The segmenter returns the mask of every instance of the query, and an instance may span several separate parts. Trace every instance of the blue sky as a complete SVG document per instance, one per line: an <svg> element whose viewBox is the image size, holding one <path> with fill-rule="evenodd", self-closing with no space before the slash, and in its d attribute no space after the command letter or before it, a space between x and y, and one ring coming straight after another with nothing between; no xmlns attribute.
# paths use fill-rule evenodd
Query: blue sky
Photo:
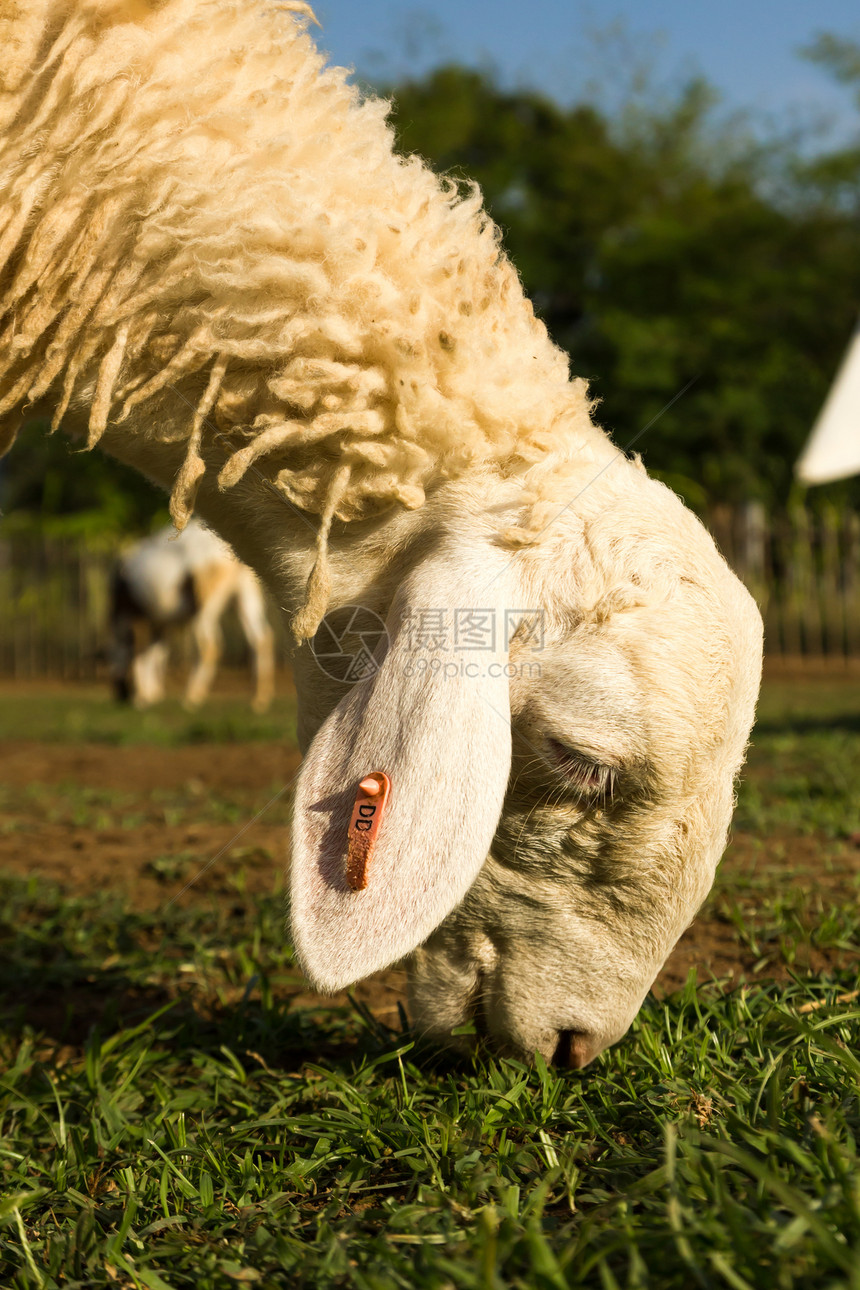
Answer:
<svg viewBox="0 0 860 1290"><path fill-rule="evenodd" d="M798 57L798 50L823 29L860 40L860 7L855 0L611 0L531 0L439 0L425 4L402 0L316 0L314 7L324 27L318 37L335 62L352 66L368 76L397 76L412 68L419 72L446 58L495 68L507 83L535 84L562 101L571 101L598 84L606 102L612 103L616 74L622 85L629 82L633 65L649 65L655 84L671 89L692 73L703 72L720 90L728 109L749 109L763 125L768 119L782 126L830 118L840 138L860 119L847 92L834 84L822 70Z"/></svg>

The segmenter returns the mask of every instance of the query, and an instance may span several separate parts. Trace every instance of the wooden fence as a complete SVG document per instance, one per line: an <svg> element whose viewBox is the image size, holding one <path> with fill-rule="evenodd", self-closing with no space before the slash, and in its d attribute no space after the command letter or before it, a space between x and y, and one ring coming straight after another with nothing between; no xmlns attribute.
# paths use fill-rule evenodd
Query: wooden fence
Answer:
<svg viewBox="0 0 860 1290"><path fill-rule="evenodd" d="M715 507L706 519L719 547L759 603L764 618L766 650L770 657L795 658L860 658L860 515L855 511L824 506L817 512L798 506L785 513L769 516L762 505L752 502L741 507Z"/></svg>
<svg viewBox="0 0 860 1290"><path fill-rule="evenodd" d="M117 552L73 539L15 536L4 538L0 535L0 676L20 678L55 678L75 680L107 679L107 634L110 576ZM224 642L223 660L227 666L243 666L249 662L248 648L232 609L222 622ZM270 619L275 627L277 656L283 660L286 633L282 615L270 609ZM180 663L188 663L189 642L177 634L174 651Z"/></svg>
<svg viewBox="0 0 860 1290"><path fill-rule="evenodd" d="M705 518L724 554L757 599L765 618L767 652L773 657L860 658L860 516L855 511L823 507L816 512L800 507L772 517L756 502L741 507L717 507ZM109 575L115 553L74 540L0 535L0 675L25 678L49 677L86 680L104 677ZM236 666L246 662L246 650L237 622L225 620L225 663ZM285 629L283 615L273 611L272 617L284 657Z"/></svg>

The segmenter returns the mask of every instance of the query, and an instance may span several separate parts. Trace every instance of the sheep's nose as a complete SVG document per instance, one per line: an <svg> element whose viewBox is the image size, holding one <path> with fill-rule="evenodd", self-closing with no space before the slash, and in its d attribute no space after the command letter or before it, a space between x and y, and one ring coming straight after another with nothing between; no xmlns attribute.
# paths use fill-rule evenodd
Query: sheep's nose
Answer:
<svg viewBox="0 0 860 1290"><path fill-rule="evenodd" d="M599 1051L599 1043L594 1037L584 1032L569 1030L564 1030L560 1032L553 1058L554 1064L574 1069L580 1069L586 1066Z"/></svg>

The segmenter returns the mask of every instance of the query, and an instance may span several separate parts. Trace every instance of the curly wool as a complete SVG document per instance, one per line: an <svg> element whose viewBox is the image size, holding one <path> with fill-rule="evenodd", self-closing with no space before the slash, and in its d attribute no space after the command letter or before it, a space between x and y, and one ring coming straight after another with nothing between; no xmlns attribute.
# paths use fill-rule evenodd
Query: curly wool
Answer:
<svg viewBox="0 0 860 1290"><path fill-rule="evenodd" d="M464 193L416 159L396 156L384 101L361 97L342 69L328 69L306 30L313 14L298 0L258 5L242 0L0 0L0 141L0 431L24 402L55 397L54 428L70 406L89 408L89 446L96 444L109 423L188 447L171 495L171 514L180 529L192 512L209 439L220 444L226 459L218 483L229 489L253 467L291 502L321 517L318 561L297 634L311 634L326 608L325 550L331 519L354 520L393 505L420 507L430 486L480 463L517 475L552 451L570 455L595 435L584 382L569 380L567 360L536 319L475 187Z"/></svg>

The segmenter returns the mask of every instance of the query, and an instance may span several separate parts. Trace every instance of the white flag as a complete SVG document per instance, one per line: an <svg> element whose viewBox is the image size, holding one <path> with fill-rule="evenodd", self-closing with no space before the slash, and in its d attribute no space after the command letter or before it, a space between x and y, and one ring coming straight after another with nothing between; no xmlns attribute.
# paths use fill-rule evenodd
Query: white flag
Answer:
<svg viewBox="0 0 860 1290"><path fill-rule="evenodd" d="M820 484L848 477L860 472L860 327L858 327L828 395L795 468L798 478L806 484Z"/></svg>

